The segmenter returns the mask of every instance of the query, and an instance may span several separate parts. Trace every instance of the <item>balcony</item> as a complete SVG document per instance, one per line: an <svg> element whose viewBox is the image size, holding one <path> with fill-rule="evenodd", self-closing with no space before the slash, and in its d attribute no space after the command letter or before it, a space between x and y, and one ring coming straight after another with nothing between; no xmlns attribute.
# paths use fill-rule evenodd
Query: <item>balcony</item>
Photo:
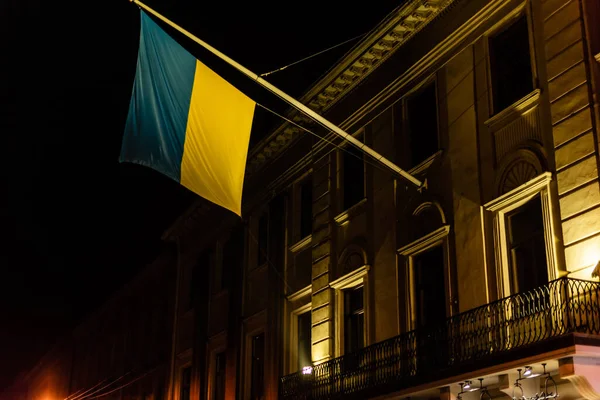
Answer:
<svg viewBox="0 0 600 400"><path fill-rule="evenodd" d="M566 278L561 278L531 291L514 295L451 317L439 325L411 331L315 366L310 374L296 373L282 377L280 381L280 399L329 399L341 397L365 398L389 393L425 383L453 376L462 371L473 371L504 359L520 357L527 352L542 352L552 349L577 333L600 335L600 283Z"/></svg>

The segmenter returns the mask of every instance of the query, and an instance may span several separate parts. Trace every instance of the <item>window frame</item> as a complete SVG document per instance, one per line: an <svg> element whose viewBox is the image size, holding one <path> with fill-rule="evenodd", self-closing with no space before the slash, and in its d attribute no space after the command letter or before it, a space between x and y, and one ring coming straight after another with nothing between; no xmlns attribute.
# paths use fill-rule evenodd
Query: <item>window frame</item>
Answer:
<svg viewBox="0 0 600 400"><path fill-rule="evenodd" d="M492 236L494 240L496 285L498 298L503 298L512 294L511 275L510 248L507 227L507 215L535 197L539 195L542 205L542 211L544 227L544 237L546 245L546 251L548 274L548 280L551 281L559 277L558 265L558 245L554 239L556 229L552 211L555 206L556 201L550 186L552 181L552 172L544 172L531 180L485 204L484 208L493 221L492 230Z"/></svg>
<svg viewBox="0 0 600 400"><path fill-rule="evenodd" d="M364 347L368 346L371 342L371 333L369 328L371 325L371 308L369 284L369 275L370 265L366 264L341 277L330 283L330 287L334 290L334 312L335 336L336 338L334 346L335 358L344 355L344 345L345 313L344 290L351 289L360 286L364 287L363 297L364 321Z"/></svg>
<svg viewBox="0 0 600 400"><path fill-rule="evenodd" d="M531 2L527 0L519 5L502 19L483 34L483 39L486 62L486 79L488 94L488 100L489 120L486 121L488 125L494 121L502 119L505 116L520 108L526 103L531 102L531 97L539 97L540 90L538 68L536 57L536 46L533 29ZM494 37L508 28L520 18L524 16L527 19L529 52L532 78L532 91L519 99L516 99L513 103L502 110L494 110L494 100L492 71L490 45L490 38Z"/></svg>
<svg viewBox="0 0 600 400"><path fill-rule="evenodd" d="M397 255L405 257L403 274L405 278L405 313L407 332L418 328L416 281L416 275L414 258L422 253L439 246L443 246L444 260L444 286L446 290L446 318L451 317L454 313L457 296L454 292L454 287L452 283L454 279L453 273L451 267L449 242L449 238L451 230L450 225L445 223L439 228L412 242L402 247L397 250Z"/></svg>
<svg viewBox="0 0 600 400"><path fill-rule="evenodd" d="M209 400L214 400L214 388L216 376L216 355L222 352L227 352L227 332L222 332L209 339L207 355L208 360L208 364L206 392L206 398ZM227 364L226 366L226 378L228 373Z"/></svg>
<svg viewBox="0 0 600 400"><path fill-rule="evenodd" d="M289 322L290 329L289 342L288 367L287 369L290 374L292 373L299 372L296 367L297 367L299 355L298 352L298 323L300 315L308 313L312 313L312 303L308 301L308 303L294 309L290 312L290 324ZM311 316L311 365L312 363L312 314Z"/></svg>
<svg viewBox="0 0 600 400"><path fill-rule="evenodd" d="M436 73L422 80L407 92L401 99L401 114L403 138L401 142L407 150L401 153L405 157L410 151L410 133L409 124L410 118L408 110L408 104L411 98L425 89L429 85L433 83L436 100L437 140L437 151L432 154L423 160L414 165L407 165L408 172L413 175L421 173L427 170L434 161L441 156L442 150L441 120L440 113L440 95L439 91L441 85Z"/></svg>
<svg viewBox="0 0 600 400"><path fill-rule="evenodd" d="M336 181L337 179L338 208L341 212L340 215L344 214L348 214L348 211L357 208L367 200L367 164L364 153L363 156L363 198L354 204L348 207L345 207L344 200L345 187L344 183L346 170L344 163L344 149L355 146L344 141L339 145L339 149L336 153L336 159L338 167ZM352 136L363 143L366 143L366 131L364 127L356 131ZM362 135L362 140L357 139ZM338 216L336 220L340 217Z"/></svg>
<svg viewBox="0 0 600 400"><path fill-rule="evenodd" d="M243 363L242 392L242 399L246 400L250 400L252 379L251 375L252 369L252 338L260 334L264 334L265 346L265 351L264 355L266 364L270 356L268 352L270 336L266 327L267 325L267 318L266 311L264 310L248 318L244 322L243 348L242 352L244 361ZM267 396L267 375L265 372L264 377L264 382L265 396Z"/></svg>

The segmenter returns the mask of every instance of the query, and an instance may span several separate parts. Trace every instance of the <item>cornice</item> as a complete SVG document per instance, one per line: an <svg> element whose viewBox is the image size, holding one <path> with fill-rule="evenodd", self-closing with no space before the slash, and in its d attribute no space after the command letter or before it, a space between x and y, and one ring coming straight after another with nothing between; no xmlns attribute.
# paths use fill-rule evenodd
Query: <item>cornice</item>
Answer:
<svg viewBox="0 0 600 400"><path fill-rule="evenodd" d="M431 22L457 0L414 0L408 2L391 13L338 63L315 84L300 98L301 102L317 112L323 114L352 90L405 43ZM266 163L279 155L302 133L302 129L287 121L275 129L273 133L256 145L249 154L246 174L250 176L258 172ZM311 119L293 109L287 117L296 123L309 128L314 124Z"/></svg>

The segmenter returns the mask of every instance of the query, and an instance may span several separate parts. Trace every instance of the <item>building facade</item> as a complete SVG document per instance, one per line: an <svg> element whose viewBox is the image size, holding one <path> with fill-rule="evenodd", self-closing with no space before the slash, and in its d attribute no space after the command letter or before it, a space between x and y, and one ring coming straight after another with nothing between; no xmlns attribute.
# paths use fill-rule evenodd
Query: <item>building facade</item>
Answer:
<svg viewBox="0 0 600 400"><path fill-rule="evenodd" d="M598 179L599 9L597 0L408 0L383 21L302 97L302 101L427 184L420 190L297 113L249 152L242 221L199 202L164 235L179 243L181 262L173 399L241 399L412 398L537 397L598 398L600 389L600 287L597 278L600 255L600 188ZM190 372L193 378L190 398L178 389L177 378ZM196 279L200 271L210 271L210 279Z"/></svg>

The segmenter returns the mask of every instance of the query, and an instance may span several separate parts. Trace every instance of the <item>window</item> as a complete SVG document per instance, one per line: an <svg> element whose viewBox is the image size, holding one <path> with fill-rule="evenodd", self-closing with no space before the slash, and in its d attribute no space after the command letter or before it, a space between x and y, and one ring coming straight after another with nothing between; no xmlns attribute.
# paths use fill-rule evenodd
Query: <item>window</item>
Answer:
<svg viewBox="0 0 600 400"><path fill-rule="evenodd" d="M211 263L212 253L211 249L205 249L200 255L197 262L194 267L192 271L192 277L190 286L189 301L189 307L190 309L194 307L201 296L200 294L204 290L203 283L207 276L206 272L210 271L210 267Z"/></svg>
<svg viewBox="0 0 600 400"><path fill-rule="evenodd" d="M502 31L489 39L490 72L491 78L493 110L495 115L534 90L529 40L527 16L523 15Z"/></svg>
<svg viewBox="0 0 600 400"><path fill-rule="evenodd" d="M507 225L508 243L510 254L512 293L529 291L548 282L548 272L546 254L542 208L540 196L539 195L507 215Z"/></svg>
<svg viewBox="0 0 600 400"><path fill-rule="evenodd" d="M350 289L344 291L344 354L350 353L364 347L364 327L365 323L364 314L364 291L363 286Z"/></svg>
<svg viewBox="0 0 600 400"><path fill-rule="evenodd" d="M218 353L215 357L215 367L214 384L213 395L212 400L224 400L225 398L226 369L226 352L225 351Z"/></svg>
<svg viewBox="0 0 600 400"><path fill-rule="evenodd" d="M299 224L300 238L304 238L308 236L312 233L312 180L307 178L300 186L300 220Z"/></svg>
<svg viewBox="0 0 600 400"><path fill-rule="evenodd" d="M557 252L554 229L551 218L552 203L556 201L551 194L550 185L552 178L552 173L544 172L484 205L487 212L485 223L486 229L492 230L493 235L488 242L488 248L495 253L497 262L496 271L497 297L502 298L517 293L533 289L557 278L558 273L556 256Z"/></svg>
<svg viewBox="0 0 600 400"><path fill-rule="evenodd" d="M257 265L260 266L267 262L268 242L268 214L264 213L260 218L258 222L258 244Z"/></svg>
<svg viewBox="0 0 600 400"><path fill-rule="evenodd" d="M442 322L446 319L446 293L444 279L444 251L442 246L438 245L418 254L413 257L413 263L415 274L416 316L417 326L421 327L431 325Z"/></svg>
<svg viewBox="0 0 600 400"><path fill-rule="evenodd" d="M311 320L312 316L311 311L298 315L297 330L297 357L298 361L297 370L301 371L303 367L308 366L312 364L311 349L311 336L312 322Z"/></svg>
<svg viewBox="0 0 600 400"><path fill-rule="evenodd" d="M234 229L230 236L223 246L222 266L221 270L220 289L231 289L231 280L235 270L239 270L243 262L244 252L244 237L243 226L240 225Z"/></svg>
<svg viewBox="0 0 600 400"><path fill-rule="evenodd" d="M191 367L187 366L181 370L180 390L180 394L179 399L182 400L190 400L191 380Z"/></svg>
<svg viewBox="0 0 600 400"><path fill-rule="evenodd" d="M347 210L362 200L365 196L365 186L364 153L354 146L349 145L349 146L344 147L342 154L343 172L343 202L342 206L344 210ZM361 136L355 138L362 142L365 139Z"/></svg>
<svg viewBox="0 0 600 400"><path fill-rule="evenodd" d="M409 157L410 161L410 168L415 167L433 155L439 150L438 129L438 118L436 88L435 82L431 82L410 96L406 102L406 112L408 137L410 153Z"/></svg>
<svg viewBox="0 0 600 400"><path fill-rule="evenodd" d="M265 346L264 333L252 337L251 346L251 371L250 400L260 400L264 399L264 350Z"/></svg>

